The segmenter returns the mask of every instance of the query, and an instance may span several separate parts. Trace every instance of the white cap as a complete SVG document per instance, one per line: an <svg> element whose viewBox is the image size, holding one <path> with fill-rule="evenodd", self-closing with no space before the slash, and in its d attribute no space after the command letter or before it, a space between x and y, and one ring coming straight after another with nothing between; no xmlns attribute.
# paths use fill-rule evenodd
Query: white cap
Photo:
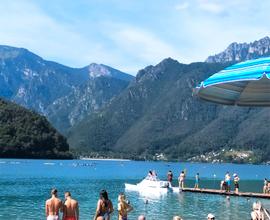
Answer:
<svg viewBox="0 0 270 220"><path fill-rule="evenodd" d="M211 213L209 213L207 217L208 218L213 219L211 218L215 218L215 216Z"/></svg>
<svg viewBox="0 0 270 220"><path fill-rule="evenodd" d="M238 175L236 174L235 172L233 175L234 177Z"/></svg>

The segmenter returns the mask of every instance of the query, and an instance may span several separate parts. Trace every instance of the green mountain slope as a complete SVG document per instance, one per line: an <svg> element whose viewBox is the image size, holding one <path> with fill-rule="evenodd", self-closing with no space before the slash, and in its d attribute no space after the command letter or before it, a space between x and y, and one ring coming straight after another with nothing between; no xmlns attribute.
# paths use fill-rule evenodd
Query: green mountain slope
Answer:
<svg viewBox="0 0 270 220"><path fill-rule="evenodd" d="M46 118L39 115L33 112L28 110L13 103L5 101L0 98L0 157L3 158L71 158L69 151L69 146L66 141L66 139L55 130L49 123Z"/></svg>
<svg viewBox="0 0 270 220"><path fill-rule="evenodd" d="M151 159L157 154L169 159L201 160L211 152L220 160L233 161L233 156L221 152L240 152L249 151L251 156L242 160L246 162L266 161L270 159L270 138L269 131L270 113L269 109L257 108L245 108L217 105L202 101L192 95L192 90L198 83L212 74L222 69L229 64L194 63L187 65L181 64L171 59L166 59L155 66L150 66L139 72L135 81L106 107L100 112L85 119L74 127L70 133L68 139L70 145L78 151L92 153L97 152L101 155L109 155L140 159L144 158ZM260 124L265 124L261 128Z"/></svg>
<svg viewBox="0 0 270 220"><path fill-rule="evenodd" d="M125 89L128 85L129 81L124 80L110 77L105 77L101 76L93 79L84 84L79 87L75 87L72 92L68 95L61 98L57 100L51 105L47 109L47 118L52 122L56 129L60 131L62 134L66 134L69 129L75 124L83 120L86 116L98 111L98 110L106 105L113 97L117 95Z"/></svg>

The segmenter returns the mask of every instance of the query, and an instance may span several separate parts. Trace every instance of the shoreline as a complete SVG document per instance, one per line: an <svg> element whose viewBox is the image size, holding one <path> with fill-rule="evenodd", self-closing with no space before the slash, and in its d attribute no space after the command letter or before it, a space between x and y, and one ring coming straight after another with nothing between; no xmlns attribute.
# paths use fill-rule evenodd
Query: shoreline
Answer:
<svg viewBox="0 0 270 220"><path fill-rule="evenodd" d="M81 160L85 160L96 161L124 161L122 162L127 161L133 161L129 159L112 158L91 158L85 157L81 157L77 159Z"/></svg>

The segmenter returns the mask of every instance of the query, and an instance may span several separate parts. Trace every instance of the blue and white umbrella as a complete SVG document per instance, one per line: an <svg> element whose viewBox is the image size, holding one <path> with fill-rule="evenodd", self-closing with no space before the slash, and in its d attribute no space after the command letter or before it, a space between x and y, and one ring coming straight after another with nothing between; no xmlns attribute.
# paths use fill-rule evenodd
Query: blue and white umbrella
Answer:
<svg viewBox="0 0 270 220"><path fill-rule="evenodd" d="M220 72L216 73L204 81L195 89L195 93L201 98L208 101L224 104L230 105L249 106L270 106L270 57L262 58L239 63L226 68Z"/></svg>

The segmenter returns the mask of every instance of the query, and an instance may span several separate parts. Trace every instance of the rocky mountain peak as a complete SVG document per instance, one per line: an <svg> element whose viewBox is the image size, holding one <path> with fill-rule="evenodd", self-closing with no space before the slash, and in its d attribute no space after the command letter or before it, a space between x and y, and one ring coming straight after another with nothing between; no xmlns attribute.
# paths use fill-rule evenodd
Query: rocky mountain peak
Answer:
<svg viewBox="0 0 270 220"><path fill-rule="evenodd" d="M88 66L89 74L90 77L94 78L98 77L103 76L111 77L111 73L109 69L105 66L101 64L100 64L93 63Z"/></svg>
<svg viewBox="0 0 270 220"><path fill-rule="evenodd" d="M14 59L20 57L28 57L28 58L32 57L32 59L36 59L41 60L42 58L35 54L24 48L20 48L3 45L0 45L0 59L3 60L10 59Z"/></svg>
<svg viewBox="0 0 270 220"><path fill-rule="evenodd" d="M126 81L131 81L134 77L130 75L113 68L105 65L104 64L100 64L92 63L86 68L88 68L89 76L90 78L105 77L110 77L123 80Z"/></svg>
<svg viewBox="0 0 270 220"><path fill-rule="evenodd" d="M176 66L174 65L179 65L179 63L178 61L173 59L169 57L161 61L161 62L154 66L150 65L139 71L136 77L136 81L140 81L146 78L152 78L154 79L159 75L166 72L167 68L170 68Z"/></svg>
<svg viewBox="0 0 270 220"><path fill-rule="evenodd" d="M235 43L237 42L232 43L222 52L213 56L209 56L206 60L206 62L211 63L216 63L235 62L239 62L251 59L254 59L262 57L269 56L270 54L270 38L267 36L259 40L249 43Z"/></svg>

